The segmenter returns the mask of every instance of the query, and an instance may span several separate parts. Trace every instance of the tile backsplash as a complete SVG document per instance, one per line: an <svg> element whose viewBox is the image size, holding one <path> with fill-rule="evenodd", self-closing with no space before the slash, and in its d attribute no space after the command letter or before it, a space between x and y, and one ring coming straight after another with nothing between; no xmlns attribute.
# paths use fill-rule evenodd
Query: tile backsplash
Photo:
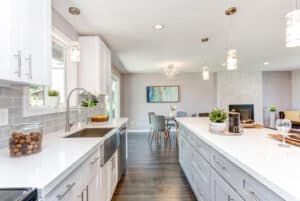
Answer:
<svg viewBox="0 0 300 201"><path fill-rule="evenodd" d="M8 126L0 126L0 148L8 146L8 142L9 134L10 127L18 124L36 122L40 123L43 127L44 134L48 134L55 131L63 129L65 125L65 112L60 112L28 117L23 117L23 97L24 99L23 91L23 87L0 87L0 108L4 108L8 109ZM85 108L81 108L71 112L70 119L71 117L71 121L80 121L85 119L89 111ZM104 97L99 103L97 107L89 109L90 115L95 114L104 113Z"/></svg>

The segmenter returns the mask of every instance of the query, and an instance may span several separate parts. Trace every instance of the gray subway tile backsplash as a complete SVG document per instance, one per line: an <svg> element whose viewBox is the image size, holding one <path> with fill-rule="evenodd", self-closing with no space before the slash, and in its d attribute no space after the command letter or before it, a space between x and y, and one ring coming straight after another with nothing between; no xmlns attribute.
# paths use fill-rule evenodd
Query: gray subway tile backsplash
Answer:
<svg viewBox="0 0 300 201"><path fill-rule="evenodd" d="M23 117L23 87L0 87L0 108L8 108L9 112L9 125L0 127L0 148L6 147L8 146L8 142L10 126L25 123L29 123L36 122L40 123L43 127L44 134L51 133L63 129L65 125L65 112L56 113L27 117ZM84 121L87 115L92 115L102 113L101 104L104 104L104 100L100 101L99 107L93 108L88 112L87 108L81 108L77 110L72 111L70 115L71 121Z"/></svg>

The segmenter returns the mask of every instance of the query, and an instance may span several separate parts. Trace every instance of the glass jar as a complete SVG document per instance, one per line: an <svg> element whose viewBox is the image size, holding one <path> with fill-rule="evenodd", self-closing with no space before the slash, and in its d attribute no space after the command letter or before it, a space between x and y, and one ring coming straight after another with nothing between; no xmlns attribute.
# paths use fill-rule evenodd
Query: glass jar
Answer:
<svg viewBox="0 0 300 201"><path fill-rule="evenodd" d="M18 125L11 127L10 132L11 134L9 140L9 150L10 156L17 157L33 154L41 151L42 146L43 130L40 124L38 123L32 123L28 124L24 124Z"/></svg>

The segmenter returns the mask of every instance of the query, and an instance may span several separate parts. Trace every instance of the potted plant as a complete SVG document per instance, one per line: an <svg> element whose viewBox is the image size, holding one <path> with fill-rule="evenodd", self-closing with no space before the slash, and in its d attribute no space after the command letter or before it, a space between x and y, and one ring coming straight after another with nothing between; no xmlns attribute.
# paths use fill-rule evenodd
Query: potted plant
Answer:
<svg viewBox="0 0 300 201"><path fill-rule="evenodd" d="M54 90L50 89L48 92L48 97L46 99L47 103L46 101L46 105L52 108L58 108L60 101L60 92L58 90Z"/></svg>
<svg viewBox="0 0 300 201"><path fill-rule="evenodd" d="M87 93L83 94L83 98L81 102L81 106L84 107L96 107L98 102L98 100L96 96L96 95L93 94L89 92L90 93Z"/></svg>
<svg viewBox="0 0 300 201"><path fill-rule="evenodd" d="M271 106L269 109L270 124L271 129L272 128L275 128L276 112L277 111L275 106Z"/></svg>
<svg viewBox="0 0 300 201"><path fill-rule="evenodd" d="M209 124L209 130L212 132L216 133L220 133L225 132L226 126L225 120L227 119L227 114L224 110L217 108L215 108L210 111L209 116L210 123Z"/></svg>

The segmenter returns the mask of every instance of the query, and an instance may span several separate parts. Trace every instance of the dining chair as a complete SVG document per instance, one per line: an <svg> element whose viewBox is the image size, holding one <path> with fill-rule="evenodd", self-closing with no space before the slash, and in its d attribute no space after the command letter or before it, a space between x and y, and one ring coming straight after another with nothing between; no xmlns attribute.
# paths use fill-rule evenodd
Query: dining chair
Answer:
<svg viewBox="0 0 300 201"><path fill-rule="evenodd" d="M187 112L183 111L177 111L176 116L177 117L187 117Z"/></svg>
<svg viewBox="0 0 300 201"><path fill-rule="evenodd" d="M159 145L161 141L161 137L163 134L164 140L165 144L166 143L168 139L171 143L171 140L169 130L166 125L165 116L161 115L152 115L151 118L151 123L152 127L151 138L150 144L151 146L154 136L155 136L157 140L157 142Z"/></svg>
<svg viewBox="0 0 300 201"><path fill-rule="evenodd" d="M156 115L155 114L155 112L148 112L148 119L150 127L150 133L149 131L148 141L149 141L151 136L152 130L151 117L152 116Z"/></svg>

